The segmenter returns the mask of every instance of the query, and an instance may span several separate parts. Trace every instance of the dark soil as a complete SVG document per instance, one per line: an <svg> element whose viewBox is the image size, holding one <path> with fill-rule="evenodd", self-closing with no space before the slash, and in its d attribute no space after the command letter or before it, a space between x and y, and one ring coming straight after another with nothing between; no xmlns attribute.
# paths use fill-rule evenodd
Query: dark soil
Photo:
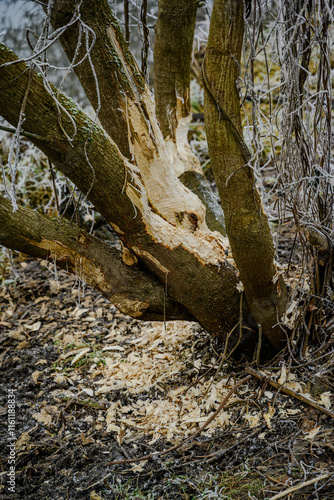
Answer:
<svg viewBox="0 0 334 500"><path fill-rule="evenodd" d="M277 412L268 425L263 418L253 429L244 422L245 404L235 405L232 425L226 429L217 429L212 437L200 435L174 452L160 457L158 452L176 444L163 438L149 445L150 437L141 436L139 440L127 439L121 440L113 433L107 433L105 421L97 425L111 403L118 400L125 404L131 404L132 398L125 389L88 397L81 390L80 384L70 378L56 379L56 375L66 374L70 363L56 364L61 352L55 341L56 335L62 328L83 329L88 340L92 337L102 347L109 327L104 314L97 318L96 323L84 321L82 316L69 317L68 310L78 307L78 295L72 292L75 280L63 274L59 277L63 286L58 291L54 279L39 263L29 261L16 264L17 279L11 283L4 283L0 290L1 399L0 403L1 433L1 470L0 497L32 500L149 498L154 499L269 499L293 486L300 487L288 497L292 499L334 499L334 441L333 418L295 399L273 390L274 404L265 395L269 387L255 379L248 382L247 409L252 408L265 415L271 403L278 409L283 406L287 411L284 417ZM95 291L87 290L92 310L103 307L112 317L115 330L140 332L140 323L123 316L113 308ZM108 465L111 461L143 456L156 451L154 457L146 461L142 471L136 471L132 464ZM15 492L9 490L9 444L16 441ZM11 392L15 395L15 440L11 440L8 412ZM90 364L78 362L78 372L87 378L89 388ZM72 396L62 399L53 393L58 388L71 389ZM198 342L198 356L205 355L205 342L212 342L204 337L203 343ZM300 488L302 484L326 474L326 478ZM245 374L230 366L238 380ZM214 461L211 455L220 450L225 452ZM37 413L45 415L44 422L32 417ZM317 432L312 439L312 430L319 428Z"/></svg>

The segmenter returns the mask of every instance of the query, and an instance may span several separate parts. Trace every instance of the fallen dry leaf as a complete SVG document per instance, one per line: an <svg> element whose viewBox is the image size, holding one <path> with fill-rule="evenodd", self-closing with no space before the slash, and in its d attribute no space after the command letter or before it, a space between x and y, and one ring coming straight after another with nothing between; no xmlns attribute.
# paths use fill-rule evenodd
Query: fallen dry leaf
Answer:
<svg viewBox="0 0 334 500"><path fill-rule="evenodd" d="M320 432L321 426L319 426L312 429L305 435L305 439L311 440L312 439Z"/></svg>
<svg viewBox="0 0 334 500"><path fill-rule="evenodd" d="M20 350L31 347L31 346L30 342L26 341L22 341L24 342L21 342L17 345L16 350Z"/></svg>
<svg viewBox="0 0 334 500"><path fill-rule="evenodd" d="M13 339L16 340L21 341L25 341L27 337L21 334L16 331L13 332L9 332L7 335L8 337Z"/></svg>
<svg viewBox="0 0 334 500"><path fill-rule="evenodd" d="M37 384L38 380L38 379L42 373L43 372L36 370L38 371L33 372L31 376L35 385Z"/></svg>
<svg viewBox="0 0 334 500"><path fill-rule="evenodd" d="M33 332L37 332L40 328L42 323L40 322L42 321L38 321L31 325L26 325L26 328L32 331Z"/></svg>

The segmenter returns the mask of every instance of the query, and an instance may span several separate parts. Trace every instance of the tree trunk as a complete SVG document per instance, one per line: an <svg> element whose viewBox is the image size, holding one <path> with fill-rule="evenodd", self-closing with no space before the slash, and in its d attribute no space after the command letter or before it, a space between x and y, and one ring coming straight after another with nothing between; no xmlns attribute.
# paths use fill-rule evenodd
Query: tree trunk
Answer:
<svg viewBox="0 0 334 500"><path fill-rule="evenodd" d="M287 297L286 286L274 263L274 251L273 240L268 221L263 209L258 191L255 186L254 175L251 166L251 156L243 140L240 113L240 101L237 80L240 75L241 52L243 40L243 2L235 0L215 0L211 19L209 38L203 68L205 87L205 118L210 157L225 216L226 229L234 258L245 290L247 301L254 319L261 326L264 333L278 349L285 341L285 334L277 324L284 313Z"/></svg>
<svg viewBox="0 0 334 500"><path fill-rule="evenodd" d="M155 275L170 298L178 303L174 312L171 301L168 305L171 317L187 316L196 318L210 333L225 338L232 329L231 344L239 341L235 326L249 316L248 303L241 301L239 272L255 319L277 349L282 345L281 330L272 326L280 319L285 303L285 287L282 279L273 284L276 271L273 261L273 246L269 227L254 186L252 171L247 165L248 157L241 136L239 99L235 84L242 40L242 9L239 2L215 2L206 65L204 71L206 87L206 120L211 157L226 216L229 236L238 271L229 252L228 242L220 233L211 231L206 224L206 208L196 195L179 182L180 175L199 166L187 143L188 106L181 106L172 139L165 140L158 124L151 95L128 49L118 25L105 0L84 0L79 4L66 0L55 0L51 18L56 29L69 23L63 31L62 41L71 60L75 63L82 58L82 66L76 66L77 73L99 115L104 130L89 119L73 102L31 70L3 45L0 49L0 107L2 116L15 126L21 121L21 129L35 136L31 139L75 185L113 227L126 247L134 253L134 272L145 272L145 267ZM85 256L76 244L70 245L66 234L57 240L54 226L44 223L42 232L30 238L31 252L48 252L50 248L41 248L41 242L53 240L66 247L66 257L74 268L78 258L88 258L86 274L96 288L99 269L105 262L101 246L101 256L94 261L97 269L89 271L93 265L88 250L94 247L89 237L84 235L90 242ZM155 307L161 315L161 288L156 293L149 273L147 289L147 315ZM95 45L86 55L80 44L83 34L93 26ZM22 246L22 227L13 215L10 231L19 251ZM121 295L142 303L137 309L145 315L141 290L135 295L124 287ZM193 16L186 25L187 37L193 28ZM73 229L73 237L81 239L79 229ZM179 5L195 7L195 2L181 2ZM185 46L188 60L191 46L188 42ZM189 80L184 79L184 93L189 87ZM230 30L230 14L235 23ZM115 297L115 288L111 286L111 297ZM223 100L223 95L230 95L230 101ZM108 289L107 278L102 289ZM3 240L9 241L8 230ZM25 101L23 117L21 103ZM173 14L163 2L169 15ZM155 299L150 295L155 293L159 296Z"/></svg>
<svg viewBox="0 0 334 500"><path fill-rule="evenodd" d="M224 336L239 320L240 294L237 288L238 276L232 260L227 256L226 243L220 234L209 231L204 220L205 211L198 199L178 182L171 159L164 151L163 142L159 143L161 157L156 154L157 147L148 150L147 142L140 151L138 144L137 166L129 163L109 137L95 124L70 100L53 88L53 96L46 92L41 75L33 74L25 111L24 131L40 136L32 140L51 160L55 166L71 180L113 227L121 239L158 278L164 285L168 295L182 305L212 334ZM24 96L27 88L29 73L25 64L17 60L11 51L2 46L0 52L0 63L10 63L1 67L0 109L4 118L13 125L17 125ZM152 191L152 179L149 175L156 175L153 180L166 196L159 199L159 191ZM152 130L159 139L158 130ZM245 316L249 312L245 306ZM58 95L58 104L54 99Z"/></svg>
<svg viewBox="0 0 334 500"><path fill-rule="evenodd" d="M98 113L99 120L106 131L128 159L132 160L143 144L155 142L151 146L156 146L160 139L154 137L154 105L147 97L149 92L115 18L106 0L83 0L80 9L80 19L76 20L76 3L70 0L55 0L51 15L51 22L56 31L71 23L59 39L70 61L83 61L83 63L73 67L93 107ZM183 113L178 118L187 117L183 125L178 127L176 136L168 146L169 154L176 158L178 167L177 174L185 185L199 196L206 209L206 221L211 230L216 230L225 235L223 212L213 194L211 194L198 161L192 156L187 140L189 104L190 61L192 49L192 42L197 4L191 0L191 9L188 0L178 9L186 23L178 25L187 41L185 47L174 43L173 61L179 69L168 81L168 95L172 102L167 102L163 92L156 89L157 108L173 107L176 100L175 88L183 87L188 105L182 108ZM85 58L86 50L85 44L79 45L82 28L80 20L84 22L94 32L95 42L90 54L90 58ZM160 33L164 40L174 39L177 27L173 9L167 8L167 14L174 20L174 24L165 22ZM163 71L166 64L170 64L170 49L163 51L163 45L158 43L160 64L159 68ZM136 148L136 138L140 129L142 129L141 145ZM163 105L159 104L161 98L165 99ZM193 13L188 21L186 14ZM157 25L159 24L160 8Z"/></svg>
<svg viewBox="0 0 334 500"><path fill-rule="evenodd" d="M155 28L154 61L154 89L156 108L156 113L164 138L175 143L181 142L180 149L189 146L186 142L191 116L190 87L191 71L191 60L193 49L193 42L197 9L199 4L198 0L160 0L157 21ZM190 167L185 161L184 166L185 171L180 170L178 174L180 181L200 198L206 209L206 223L211 230L218 231L226 236L224 217L221 207L211 189L208 181L205 177L199 162Z"/></svg>
<svg viewBox="0 0 334 500"><path fill-rule="evenodd" d="M191 107L190 98L190 67L192 51L198 0L159 0L158 20L155 27L156 37L154 47L154 85L157 117L164 137L169 136L175 139L179 120L189 116Z"/></svg>

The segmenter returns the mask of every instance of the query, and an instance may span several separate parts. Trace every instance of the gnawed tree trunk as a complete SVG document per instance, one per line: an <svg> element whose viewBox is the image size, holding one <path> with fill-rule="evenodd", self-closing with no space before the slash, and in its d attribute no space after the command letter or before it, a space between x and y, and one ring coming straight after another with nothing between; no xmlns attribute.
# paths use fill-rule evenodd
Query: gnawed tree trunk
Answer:
<svg viewBox="0 0 334 500"><path fill-rule="evenodd" d="M15 55L2 45L0 52L0 107L2 116L15 127L18 123L23 99L27 97L24 112L23 131L37 135L32 140L50 159L61 172L69 178L113 227L126 247L136 254L133 263L135 272L145 272L145 266L157 277L169 297L178 303L170 317L193 316L212 334L224 337L233 329L232 345L239 339L236 326L240 321L240 278L228 249L228 242L220 233L211 231L207 226L205 205L179 181L180 173L198 169L198 162L191 152L181 118L182 134L176 129L174 138L165 141L155 116L154 103L113 15L105 1L85 0L77 4L67 0L54 0L52 19L55 28L70 24L63 32L62 42L70 59L77 61L84 57L85 50L78 44L82 31L93 26L96 41L81 67L77 66L76 71L95 109L99 109L99 118L103 128L92 122L73 102L52 86L46 91L42 76L29 72L24 62L18 62ZM277 348L281 346L280 330L271 328L280 318L285 298L285 288L281 279L281 301L277 285L271 282L276 270L273 262L272 241L266 218L260 211L259 197L254 189L251 171L243 166L245 162L237 136L219 117L215 103L208 101L206 118L211 144L217 138L217 147L210 147L218 184L228 219L228 228L234 254L255 320ZM235 86L236 73L228 59L222 60L227 68L225 81L221 76L220 65L222 58L218 57L216 67L208 59L207 80L213 83L218 76L217 90L222 91L218 84L222 83L234 92L232 109L226 111L237 121L235 126L240 132L240 117ZM17 250L22 249L21 226L14 217L4 222L2 234L12 233ZM49 240L56 226L45 223L37 237L30 238L31 252L36 256L41 241ZM261 256L263 269L255 268L249 273L246 268L245 238L249 243L249 267L259 258L252 252L263 245ZM83 256L77 244L69 245L67 236L63 233L59 249L61 261L61 245L68 246L75 270L76 255ZM219 29L227 23L216 15L214 31L219 39ZM94 261L85 254L90 266L96 265L98 274L102 257ZM148 302L153 305L150 295L154 288L149 273ZM247 304L243 301L242 318L250 316ZM236 57L240 53L242 37L237 36ZM233 210L239 210L240 195L246 198L241 203L241 216L235 215ZM234 172L232 184L226 187L226 179ZM81 233L73 227L74 239ZM1 210L8 210L8 205L4 202ZM230 186L239 190L231 194ZM260 292L261 284L268 293ZM126 296L126 285L121 293ZM220 164L226 169L220 173ZM130 285L128 295L134 292ZM219 159L223 153L227 159ZM137 298L141 302L141 290Z"/></svg>
<svg viewBox="0 0 334 500"><path fill-rule="evenodd" d="M90 58L86 57L87 49L85 43L78 43L88 35L82 33L82 27L77 17L76 5L70 0L55 0L50 19L55 30L62 30L69 22L70 26L61 35L60 40L67 56L74 65L74 69L103 127L120 149L123 155L132 161L134 154L134 138L138 133L138 120L144 129L150 127L151 115L145 104L145 95L148 91L144 80L118 26L118 22L109 7L107 1L87 0L82 3L80 10L80 19L94 31L94 44L90 53ZM179 69L165 83L169 100L160 88L155 88L157 104L163 97L163 104L160 109L172 109L177 101L179 105L178 119L185 118L168 147L170 155L178 157L177 166L177 174L183 183L197 194L206 207L206 221L210 229L225 233L223 213L203 176L199 162L191 155L187 139L190 106L189 93L191 52L197 6L198 2L186 0L177 10L186 24L178 24L182 29L182 34L175 40L173 54L173 61ZM174 40L177 26L173 10L168 7L167 15L172 17L175 23L164 22L159 34L165 41ZM158 70L165 71L164 66L172 67L169 48L165 50L158 44L160 65ZM130 110L141 108L134 119ZM180 106L182 98L187 100L187 106ZM176 99L176 88L183 96ZM160 8L157 25L161 14L165 10ZM156 81L160 81L156 67ZM82 64L75 66L76 62L83 60ZM191 13L189 20L186 16Z"/></svg>
<svg viewBox="0 0 334 500"><path fill-rule="evenodd" d="M236 0L215 0L211 19L209 36L203 68L203 77L205 85L205 118L210 158L224 212L226 228L232 251L245 291L246 298L254 320L261 326L264 333L278 349L286 340L284 331L277 325L285 309L287 298L286 286L274 263L274 249L273 240L268 221L263 209L260 197L255 185L254 175L251 165L251 156L242 138L239 92L237 86L237 80L240 75L240 64L243 39L243 2Z"/></svg>
<svg viewBox="0 0 334 500"><path fill-rule="evenodd" d="M204 220L205 210L197 198L183 187L173 172L173 159L164 151L159 129L154 130L161 142L163 161L157 156L157 147L138 149L137 167L128 162L111 139L95 124L69 99L55 89L53 97L44 89L42 77L35 73L32 78L25 111L24 131L38 135L40 139L34 138L33 142L49 157L55 166L71 180L113 227L123 242L162 282L168 295L182 305L209 331L217 335L224 335L239 321L240 294L236 287L239 281L233 262L226 254L226 242L220 234L209 231ZM1 66L0 107L4 118L13 125L17 124L29 77L26 65L22 62ZM16 61L15 55L2 45L0 52L0 64ZM159 192L156 187L152 196L150 182L163 190L162 206L159 205ZM157 177L151 179L149 167ZM53 98L58 94L59 104ZM161 172L161 164L166 170ZM21 230L18 226L16 236Z"/></svg>

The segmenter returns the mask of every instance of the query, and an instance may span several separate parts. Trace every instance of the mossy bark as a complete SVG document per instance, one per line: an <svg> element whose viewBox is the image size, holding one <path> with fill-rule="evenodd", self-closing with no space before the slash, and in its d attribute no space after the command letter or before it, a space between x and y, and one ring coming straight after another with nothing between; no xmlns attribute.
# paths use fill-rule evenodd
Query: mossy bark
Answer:
<svg viewBox="0 0 334 500"><path fill-rule="evenodd" d="M243 2L235 0L215 0L211 20L209 37L203 69L205 85L205 121L211 162L224 211L226 228L233 254L245 291L247 301L254 319L262 328L263 332L278 349L285 343L285 334L277 324L284 312L287 298L286 287L274 264L274 249L273 240L267 217L264 212L259 194L255 186L254 176L250 163L250 157L242 138L242 130L240 112L240 101L237 81L240 74L240 63L243 40Z"/></svg>
<svg viewBox="0 0 334 500"><path fill-rule="evenodd" d="M190 91L191 69L191 60L193 49L193 42L197 10L199 5L199 0L160 0L157 21L155 27L154 62L153 68L154 74L154 91L156 107L156 114L164 137L175 141L175 134L180 119L190 117L191 112ZM226 235L223 212L216 197L211 189L210 184L203 174L189 170L180 176L181 182L201 199L206 208L206 221L209 228Z"/></svg>
<svg viewBox="0 0 334 500"><path fill-rule="evenodd" d="M87 96L96 111L100 105L98 117L104 128L125 156L130 158L127 117L126 116L126 97L140 100L140 95L145 88L145 81L130 50L124 38L117 19L114 15L108 4L107 0L85 0L81 1L63 0L55 0L51 12L51 22L55 30L67 25L66 29L60 38L61 43L69 60L74 63L74 69L84 89ZM78 10L80 11L80 20L73 22ZM83 23L90 28L91 32L83 31ZM92 47L87 58L87 45ZM88 44L85 43L88 35Z"/></svg>

